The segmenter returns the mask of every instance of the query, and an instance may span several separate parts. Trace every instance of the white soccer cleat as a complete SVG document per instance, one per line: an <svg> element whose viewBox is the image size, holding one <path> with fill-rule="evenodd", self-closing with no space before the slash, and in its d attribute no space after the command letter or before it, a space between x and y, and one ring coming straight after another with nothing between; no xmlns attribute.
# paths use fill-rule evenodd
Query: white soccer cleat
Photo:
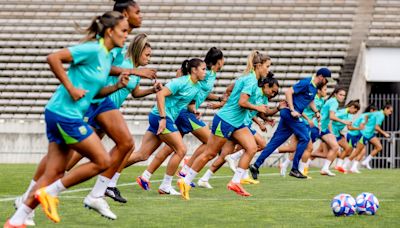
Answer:
<svg viewBox="0 0 400 228"><path fill-rule="evenodd" d="M334 176L336 176L336 174L332 172L328 169L329 170L321 170L320 173L321 175L325 175L333 177Z"/></svg>
<svg viewBox="0 0 400 228"><path fill-rule="evenodd" d="M105 198L95 198L89 195L84 199L84 206L87 208L92 209L96 211L104 217L114 220L117 219L117 216L111 211L109 206L106 200L103 199Z"/></svg>
<svg viewBox="0 0 400 228"><path fill-rule="evenodd" d="M370 162L363 162L365 161L361 162L361 165L368 169L368 170L372 170L372 168L369 163Z"/></svg>
<svg viewBox="0 0 400 228"><path fill-rule="evenodd" d="M350 169L350 172L353 173L360 174L361 172L356 168L354 169Z"/></svg>
<svg viewBox="0 0 400 228"><path fill-rule="evenodd" d="M180 196L181 194L181 193L177 191L171 186L163 186L161 185L158 190L159 194L163 195L163 194L176 196Z"/></svg>
<svg viewBox="0 0 400 228"><path fill-rule="evenodd" d="M207 181L203 181L200 179L197 183L199 187L210 189L214 188L208 183L210 182Z"/></svg>
<svg viewBox="0 0 400 228"><path fill-rule="evenodd" d="M225 157L225 161L228 163L229 167L232 171L233 172L235 173L236 171L237 165L237 161L233 159L230 155L228 155Z"/></svg>
<svg viewBox="0 0 400 228"><path fill-rule="evenodd" d="M24 224L28 226L34 226L36 225L34 221L35 211L33 210L28 216L25 221ZM20 196L15 199L14 204L15 209L18 209L23 203L23 198L24 197Z"/></svg>

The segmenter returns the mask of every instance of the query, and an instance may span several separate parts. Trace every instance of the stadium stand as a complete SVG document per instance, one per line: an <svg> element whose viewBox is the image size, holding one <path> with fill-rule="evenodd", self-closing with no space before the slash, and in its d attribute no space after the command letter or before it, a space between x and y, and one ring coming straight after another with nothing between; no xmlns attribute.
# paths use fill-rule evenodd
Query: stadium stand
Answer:
<svg viewBox="0 0 400 228"><path fill-rule="evenodd" d="M273 59L272 69L284 88L272 104L283 97L283 91L301 78L311 74L319 67L328 66L334 73L334 78L339 78L343 63L349 49L354 21L359 1L355 0L286 0L282 1L266 0L243 1L239 0L230 1L158 0L139 1L144 15L144 24L135 33L141 32L148 33L153 47L152 67L158 70L159 80L165 83L175 75L175 71L184 59L190 57L202 57L210 47L215 46L223 49L226 59L226 64L216 84L215 92L220 93L238 76L245 66L247 56L253 48L266 51ZM33 0L12 1L0 0L0 119L17 118L42 119L44 106L59 83L50 72L46 62L46 55L55 50L77 43L82 36L74 27L75 22L82 27L87 26L92 17L111 9L113 1L103 0L94 1L86 0ZM398 39L400 22L391 19L400 7L397 1L377 1L374 19L370 29L370 40L381 39ZM127 119L136 120L146 120L151 107L155 104L153 95L142 99L128 99L122 109ZM208 120L215 111L202 106ZM143 80L142 86L150 86L151 80ZM385 33L379 33L383 25Z"/></svg>

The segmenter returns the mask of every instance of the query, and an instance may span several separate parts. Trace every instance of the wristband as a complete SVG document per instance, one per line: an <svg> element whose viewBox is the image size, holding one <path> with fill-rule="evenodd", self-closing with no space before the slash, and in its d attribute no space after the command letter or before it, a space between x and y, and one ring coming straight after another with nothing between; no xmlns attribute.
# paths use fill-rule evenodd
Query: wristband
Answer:
<svg viewBox="0 0 400 228"><path fill-rule="evenodd" d="M160 116L160 119L166 119L166 116Z"/></svg>

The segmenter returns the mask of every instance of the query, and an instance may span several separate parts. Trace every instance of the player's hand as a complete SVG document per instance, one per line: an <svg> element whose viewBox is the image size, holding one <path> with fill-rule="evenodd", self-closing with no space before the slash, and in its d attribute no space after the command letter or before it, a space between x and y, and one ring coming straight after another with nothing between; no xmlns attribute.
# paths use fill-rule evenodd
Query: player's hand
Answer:
<svg viewBox="0 0 400 228"><path fill-rule="evenodd" d="M363 122L362 125L361 123L359 127L360 129L361 130L365 129L365 124Z"/></svg>
<svg viewBox="0 0 400 228"><path fill-rule="evenodd" d="M270 119L265 120L266 123L273 127L275 124L276 123L274 119L268 118Z"/></svg>
<svg viewBox="0 0 400 228"><path fill-rule="evenodd" d="M315 127L314 122L312 120L308 120L308 123L311 128Z"/></svg>
<svg viewBox="0 0 400 228"><path fill-rule="evenodd" d="M196 111L195 113L194 113L197 119L200 119L202 116L201 112Z"/></svg>
<svg viewBox="0 0 400 228"><path fill-rule="evenodd" d="M127 86L130 78L129 76L129 72L125 71L123 72L119 75L117 84L116 84L118 89L123 88Z"/></svg>
<svg viewBox="0 0 400 228"><path fill-rule="evenodd" d="M290 112L291 116L295 118L297 118L301 117L301 114L294 110Z"/></svg>
<svg viewBox="0 0 400 228"><path fill-rule="evenodd" d="M260 106L256 106L256 111L258 111L258 112L266 114L268 109L269 108L265 105L258 105Z"/></svg>
<svg viewBox="0 0 400 228"><path fill-rule="evenodd" d="M183 76L183 73L181 69L178 69L176 72L176 77L180 77Z"/></svg>
<svg viewBox="0 0 400 228"><path fill-rule="evenodd" d="M136 75L142 77L150 79L156 79L157 77L156 73L158 72L154 69L146 68L139 68L141 69L137 69ZM133 74L132 71L131 74Z"/></svg>
<svg viewBox="0 0 400 228"><path fill-rule="evenodd" d="M287 108L288 106L286 101L281 100L278 105L278 106L280 110L284 108Z"/></svg>
<svg viewBox="0 0 400 228"><path fill-rule="evenodd" d="M74 101L77 101L85 96L86 92L89 92L86 90L81 89L73 87L72 88L68 90L68 91L70 95Z"/></svg>
<svg viewBox="0 0 400 228"><path fill-rule="evenodd" d="M153 88L155 92L156 93L162 90L163 88L163 86L161 82L157 82L157 81L153 84Z"/></svg>
<svg viewBox="0 0 400 228"><path fill-rule="evenodd" d="M262 124L260 124L259 127L261 131L266 132L267 130L266 126Z"/></svg>
<svg viewBox="0 0 400 228"><path fill-rule="evenodd" d="M157 135L161 134L165 129L166 127L166 119L160 119L159 124L159 129L158 127Z"/></svg>
<svg viewBox="0 0 400 228"><path fill-rule="evenodd" d="M350 121L343 121L344 124L348 126L351 126L352 124L352 122Z"/></svg>
<svg viewBox="0 0 400 228"><path fill-rule="evenodd" d="M385 132L384 134L383 134L385 138L390 138L390 134Z"/></svg>
<svg viewBox="0 0 400 228"><path fill-rule="evenodd" d="M207 104L207 108L213 109L217 109L221 107L221 102L210 102L208 103Z"/></svg>
<svg viewBox="0 0 400 228"><path fill-rule="evenodd" d="M315 113L315 117L316 117L319 122L321 118L321 115L319 111Z"/></svg>

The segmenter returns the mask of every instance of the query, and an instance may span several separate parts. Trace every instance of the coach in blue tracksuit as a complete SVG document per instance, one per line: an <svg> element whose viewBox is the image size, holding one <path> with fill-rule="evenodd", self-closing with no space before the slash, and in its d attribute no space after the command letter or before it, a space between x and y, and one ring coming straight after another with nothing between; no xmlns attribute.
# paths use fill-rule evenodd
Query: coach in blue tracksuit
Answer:
<svg viewBox="0 0 400 228"><path fill-rule="evenodd" d="M313 101L317 91L317 85L327 83L327 78L331 78L331 71L327 68L322 68L317 71L315 76L306 78L301 80L296 84L285 92L286 99L288 106L280 111L280 115L281 119L277 128L272 138L258 158L256 162L249 167L254 179L258 178L259 171L258 169L263 163L267 157L271 154L293 134L299 139L293 163L292 169L289 175L299 178L307 178L298 169L299 161L310 140L309 132L305 122L301 117L303 111L308 105L316 113L316 117L319 118L319 113Z"/></svg>

